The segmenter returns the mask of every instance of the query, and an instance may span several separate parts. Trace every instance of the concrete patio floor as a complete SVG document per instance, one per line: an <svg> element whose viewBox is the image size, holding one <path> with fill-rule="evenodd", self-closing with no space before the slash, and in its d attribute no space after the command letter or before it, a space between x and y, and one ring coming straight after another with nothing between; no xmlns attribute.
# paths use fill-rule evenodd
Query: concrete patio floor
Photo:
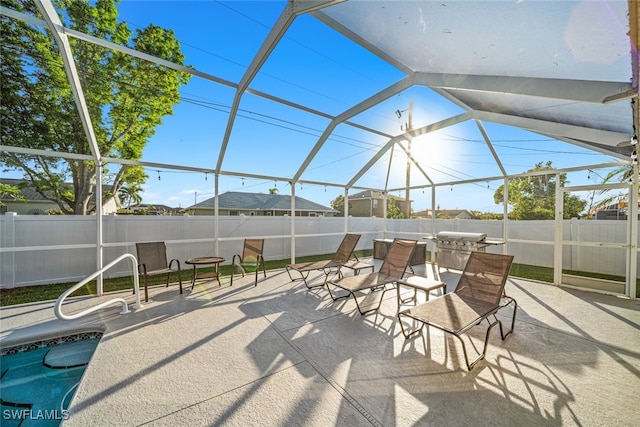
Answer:
<svg viewBox="0 0 640 427"><path fill-rule="evenodd" d="M54 317L52 301L0 309L0 344L4 347L41 338L88 330L105 331L74 398L65 426L110 425L356 426L577 425L637 425L640 413L640 303L636 300L572 290L511 278L507 281L507 293L519 301L515 332L502 342L497 329L493 329L486 358L468 373L459 342L434 329L406 341L397 322L396 291L386 293L381 309L375 314L360 316L352 299L333 302L324 288L308 290L301 281L291 282L285 270L272 270L254 288L252 277L236 278L232 288L226 276L219 287L217 282L200 282L180 296L177 286L150 288L150 301L133 313L121 316L117 305L76 321L61 321ZM104 298L74 298L64 306L67 314L96 303ZM485 326L479 326L470 334L476 346L483 341ZM442 272L450 292L457 281L457 274ZM130 291L117 294L134 303ZM508 326L509 308L503 315ZM423 275L429 267L417 270Z"/></svg>

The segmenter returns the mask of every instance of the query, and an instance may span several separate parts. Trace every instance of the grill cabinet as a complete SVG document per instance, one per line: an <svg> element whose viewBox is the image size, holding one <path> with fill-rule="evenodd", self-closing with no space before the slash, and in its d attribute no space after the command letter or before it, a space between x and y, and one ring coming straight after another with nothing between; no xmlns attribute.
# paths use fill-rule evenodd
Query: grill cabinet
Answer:
<svg viewBox="0 0 640 427"><path fill-rule="evenodd" d="M373 259L384 259L394 239L373 239ZM410 261L410 265L421 265L425 264L426 260L426 252L427 242L418 242L414 250L412 257Z"/></svg>
<svg viewBox="0 0 640 427"><path fill-rule="evenodd" d="M472 251L479 251L484 252L486 247L491 244L498 244L495 242L486 241L486 233L454 232L443 231L436 234L435 238L432 238L435 242L437 246L437 259L438 267L449 269L463 270Z"/></svg>

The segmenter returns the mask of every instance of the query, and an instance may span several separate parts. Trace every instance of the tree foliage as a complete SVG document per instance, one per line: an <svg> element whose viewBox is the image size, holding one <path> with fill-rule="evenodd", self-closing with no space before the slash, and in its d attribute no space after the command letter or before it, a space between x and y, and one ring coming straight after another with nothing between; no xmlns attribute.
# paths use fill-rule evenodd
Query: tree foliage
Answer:
<svg viewBox="0 0 640 427"><path fill-rule="evenodd" d="M335 199L330 202L331 207L335 210L338 211L338 216L344 216L345 204L345 200L343 195L338 195Z"/></svg>
<svg viewBox="0 0 640 427"><path fill-rule="evenodd" d="M508 218L519 220L542 220L555 218L555 196L556 174L552 172L547 175L540 175L510 179L508 186L508 202L511 208ZM563 197L563 218L568 219L579 216L585 209L587 202L579 197L564 192ZM534 168L526 172L538 172L547 170L553 171L552 161L545 163L537 163ZM501 205L504 200L504 186L502 185L494 192L494 202ZM559 174L560 184L563 186L568 183L566 174Z"/></svg>
<svg viewBox="0 0 640 427"><path fill-rule="evenodd" d="M396 202L396 198L392 196L391 195L388 199L387 204L387 212L386 214L387 218L401 219L405 218L405 215L397 204Z"/></svg>
<svg viewBox="0 0 640 427"><path fill-rule="evenodd" d="M0 183L0 207L6 206L2 201L2 199L6 199L23 202L27 200L23 197L19 188L8 184Z"/></svg>
<svg viewBox="0 0 640 427"><path fill-rule="evenodd" d="M603 179L602 183L605 184L620 182L620 183L631 182L634 171L633 165L628 165L617 168L608 173ZM599 201L596 207L598 209L603 209L613 204L621 202L628 202L629 191L617 191L612 193L610 190L601 190L597 192L600 195L605 195L606 197ZM640 201L640 186L638 189L638 198Z"/></svg>
<svg viewBox="0 0 640 427"><path fill-rule="evenodd" d="M141 185L135 184L124 185L120 187L118 194L119 199L122 205L126 205L126 208L130 208L132 204L137 205L141 203L142 199L141 193L142 189Z"/></svg>
<svg viewBox="0 0 640 427"><path fill-rule="evenodd" d="M1 15L0 21L2 40L0 53L2 58L0 83L2 124L1 141L2 145L85 155L91 153L58 48L50 31ZM164 116L173 114L173 106L180 101L179 87L188 81L189 75L110 49L70 37L69 41L97 140L101 156L137 160L141 158L142 151ZM62 22L67 27L180 64L185 60L173 31L152 25L133 33L126 24L118 21L117 0L53 0ZM4 170L21 170L25 180L44 197L56 202L64 213L86 214L94 190L96 165L92 162L84 160L6 153L2 160ZM111 189L105 196L116 196L123 184L140 185L147 177L142 168L135 166L121 166L111 176ZM2 6L27 14L41 16L30 0L0 0Z"/></svg>

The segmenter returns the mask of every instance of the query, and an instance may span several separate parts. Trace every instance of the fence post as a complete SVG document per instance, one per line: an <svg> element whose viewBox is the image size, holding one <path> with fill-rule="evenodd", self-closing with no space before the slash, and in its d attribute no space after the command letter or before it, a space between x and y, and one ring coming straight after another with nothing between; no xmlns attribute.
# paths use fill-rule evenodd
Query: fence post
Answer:
<svg viewBox="0 0 640 427"><path fill-rule="evenodd" d="M15 220L18 214L14 212L6 212L4 218L4 226L0 232L0 241L4 248L12 248L10 252L3 253L1 258L0 283L6 288L14 288L16 285L16 274L15 249L15 236L16 232L15 227ZM11 274L7 274L7 272L11 272Z"/></svg>

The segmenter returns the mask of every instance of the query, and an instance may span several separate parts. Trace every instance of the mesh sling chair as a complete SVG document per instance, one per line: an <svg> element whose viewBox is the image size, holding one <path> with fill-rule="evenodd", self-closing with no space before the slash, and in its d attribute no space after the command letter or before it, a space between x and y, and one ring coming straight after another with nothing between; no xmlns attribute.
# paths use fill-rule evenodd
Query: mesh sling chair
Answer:
<svg viewBox="0 0 640 427"><path fill-rule="evenodd" d="M504 294L505 284L514 256L493 254L481 252L471 252L455 291L398 313L398 318L403 334L407 339L411 336L421 332L425 325L432 326L456 337L462 344L464 356L468 370L472 369L474 365L485 357L490 333L494 326L499 325L502 341L513 331L517 308L517 302ZM472 328L480 323L485 319L489 325L486 332L482 353L478 352L476 358L470 362L465 343L462 336ZM513 303L514 307L510 330L505 334L503 328L502 323L496 316L497 311ZM421 323L420 327L411 333L407 333L403 324L402 318L409 318Z"/></svg>
<svg viewBox="0 0 640 427"><path fill-rule="evenodd" d="M291 264L286 266L286 270L291 280L291 281L302 280L308 289L312 289L317 287L321 287L325 285L331 273L340 274L340 268L350 260L353 255L358 262L358 258L353 253L361 235L357 234L346 234L343 239L337 250L331 259L311 262ZM321 270L325 275L325 279L321 284L311 285L306 280L311 271L316 271ZM298 272L301 276L294 278L291 274L292 270Z"/></svg>
<svg viewBox="0 0 640 427"><path fill-rule="evenodd" d="M238 254L234 255L232 259L232 268L230 284L232 286L236 268L237 265L244 278L245 272L251 272L255 270L255 277L254 286L257 286L258 274L261 266L265 279L266 277L266 270L263 255L264 239L245 239L244 242L242 255Z"/></svg>
<svg viewBox="0 0 640 427"><path fill-rule="evenodd" d="M382 303L384 293L388 290L387 285L392 284L402 279L409 263L417 243L417 240L401 239L395 238L391 245L378 272L349 276L327 281L327 285L331 298L335 301L339 299L346 298L353 296L360 314L364 315L378 310ZM376 307L363 311L355 294L358 292L369 290L371 292L382 289L382 294L379 302ZM331 291L331 285L348 292L346 295L336 297Z"/></svg>
<svg viewBox="0 0 640 427"><path fill-rule="evenodd" d="M149 242L147 243L136 243L136 249L137 253L139 274L143 275L145 294L145 302L148 302L148 277L157 275L166 274L167 278L166 286L168 287L171 273L173 271L171 267L175 262L177 269L180 291L182 295L182 286L181 269L179 260L173 259L169 262L167 261L166 246L164 242Z"/></svg>

